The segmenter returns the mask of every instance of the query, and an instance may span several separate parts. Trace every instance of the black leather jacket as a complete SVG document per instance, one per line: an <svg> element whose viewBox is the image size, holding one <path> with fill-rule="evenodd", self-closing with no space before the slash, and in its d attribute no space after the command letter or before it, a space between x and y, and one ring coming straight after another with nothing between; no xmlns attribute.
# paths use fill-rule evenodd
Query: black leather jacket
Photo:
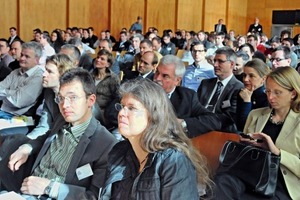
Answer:
<svg viewBox="0 0 300 200"><path fill-rule="evenodd" d="M199 196L197 190L197 179L195 170L190 160L182 152L172 148L168 148L168 149L149 154L147 162L143 170L134 180L129 197L120 196L120 199L151 200L179 200L181 199L198 200ZM108 176L100 197L101 200L111 200L112 184L118 181L124 180L128 174L133 172L128 172L129 168L128 158L128 154L134 154L131 145L127 140L120 142L114 146L108 157L109 167L108 172ZM118 197L113 199L119 199Z"/></svg>

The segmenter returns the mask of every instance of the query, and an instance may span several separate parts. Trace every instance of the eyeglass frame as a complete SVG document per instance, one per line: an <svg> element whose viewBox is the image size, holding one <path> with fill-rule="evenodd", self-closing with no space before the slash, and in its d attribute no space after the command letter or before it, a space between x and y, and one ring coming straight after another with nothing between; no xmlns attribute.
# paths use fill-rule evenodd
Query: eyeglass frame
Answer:
<svg viewBox="0 0 300 200"><path fill-rule="evenodd" d="M115 103L115 108L119 113L123 108L125 111L126 115L129 113L136 113L143 112L143 111L132 106L125 106L120 103Z"/></svg>
<svg viewBox="0 0 300 200"><path fill-rule="evenodd" d="M75 102L79 99L83 97L88 97L85 95L86 96L81 96L73 95L64 97L60 95L57 95L56 97L55 95L54 102L58 104L62 104L66 102L65 101L66 99L69 104L73 104Z"/></svg>
<svg viewBox="0 0 300 200"><path fill-rule="evenodd" d="M217 59L213 59L212 62L213 63L219 62L217 63L222 64L231 60L225 60Z"/></svg>
<svg viewBox="0 0 300 200"><path fill-rule="evenodd" d="M274 61L279 62L283 60L286 60L288 58L270 58L270 62L272 63Z"/></svg>

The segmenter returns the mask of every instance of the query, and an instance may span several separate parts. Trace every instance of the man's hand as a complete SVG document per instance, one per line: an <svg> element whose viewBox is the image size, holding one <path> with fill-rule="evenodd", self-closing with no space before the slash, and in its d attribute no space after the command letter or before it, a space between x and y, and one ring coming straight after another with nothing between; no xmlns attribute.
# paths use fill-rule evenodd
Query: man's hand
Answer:
<svg viewBox="0 0 300 200"><path fill-rule="evenodd" d="M20 166L26 162L32 150L32 147L30 145L26 144L20 146L10 157L8 164L8 168L9 166L10 170L14 172L15 171L19 170Z"/></svg>
<svg viewBox="0 0 300 200"><path fill-rule="evenodd" d="M23 194L36 195L43 195L46 187L50 184L51 180L44 178L42 178L34 176L31 176L24 179L22 184L21 189L20 189Z"/></svg>

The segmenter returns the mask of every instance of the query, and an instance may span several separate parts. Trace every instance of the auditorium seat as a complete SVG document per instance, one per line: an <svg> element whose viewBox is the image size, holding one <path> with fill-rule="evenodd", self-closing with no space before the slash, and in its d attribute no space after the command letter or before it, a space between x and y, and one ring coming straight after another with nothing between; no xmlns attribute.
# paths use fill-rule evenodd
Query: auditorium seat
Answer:
<svg viewBox="0 0 300 200"><path fill-rule="evenodd" d="M213 131L208 133L192 138L192 142L195 147L199 150L201 154L205 156L207 159L209 169L212 176L214 175L219 164L219 156L223 146L227 140L238 141L239 141L239 135L234 133L221 132L215 131Z"/></svg>

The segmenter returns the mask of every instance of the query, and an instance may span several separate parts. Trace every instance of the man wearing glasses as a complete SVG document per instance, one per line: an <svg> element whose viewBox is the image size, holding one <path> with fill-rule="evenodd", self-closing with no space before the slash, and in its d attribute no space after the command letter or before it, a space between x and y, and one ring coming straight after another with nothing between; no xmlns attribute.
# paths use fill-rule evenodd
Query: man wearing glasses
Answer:
<svg viewBox="0 0 300 200"><path fill-rule="evenodd" d="M20 193L27 199L45 199L49 198L58 199L96 199L100 189L104 183L105 179L108 152L116 142L115 138L92 116L92 108L96 100L96 91L93 79L89 73L85 69L77 68L68 71L61 76L59 93L54 100L58 105L64 120L56 120L51 130L46 134L39 137L35 140L30 140L25 144L21 145L9 158L3 159L0 163L0 176L1 190L14 191Z"/></svg>
<svg viewBox="0 0 300 200"><path fill-rule="evenodd" d="M206 55L206 50L203 43L201 42L194 42L191 47L192 54L194 61L194 63L186 68L186 71L182 79L182 86L185 87L189 88L197 92L197 90L202 80L215 77L214 71L214 67L210 64L207 61L205 57Z"/></svg>
<svg viewBox="0 0 300 200"><path fill-rule="evenodd" d="M270 61L271 61L272 65L272 70L273 70L279 67L289 67L291 63L291 51L288 47L284 46L279 46L273 50Z"/></svg>
<svg viewBox="0 0 300 200"><path fill-rule="evenodd" d="M223 47L216 50L215 56L213 61L214 63L214 71L217 78L203 79L197 91L198 95L198 98L201 104L211 111L217 114L223 114L231 117L232 122L235 122L236 114L237 99L237 95L241 88L243 88L243 83L236 79L233 73L233 69L235 68L237 56L235 52L231 48L227 47ZM236 130L233 126L231 131Z"/></svg>

